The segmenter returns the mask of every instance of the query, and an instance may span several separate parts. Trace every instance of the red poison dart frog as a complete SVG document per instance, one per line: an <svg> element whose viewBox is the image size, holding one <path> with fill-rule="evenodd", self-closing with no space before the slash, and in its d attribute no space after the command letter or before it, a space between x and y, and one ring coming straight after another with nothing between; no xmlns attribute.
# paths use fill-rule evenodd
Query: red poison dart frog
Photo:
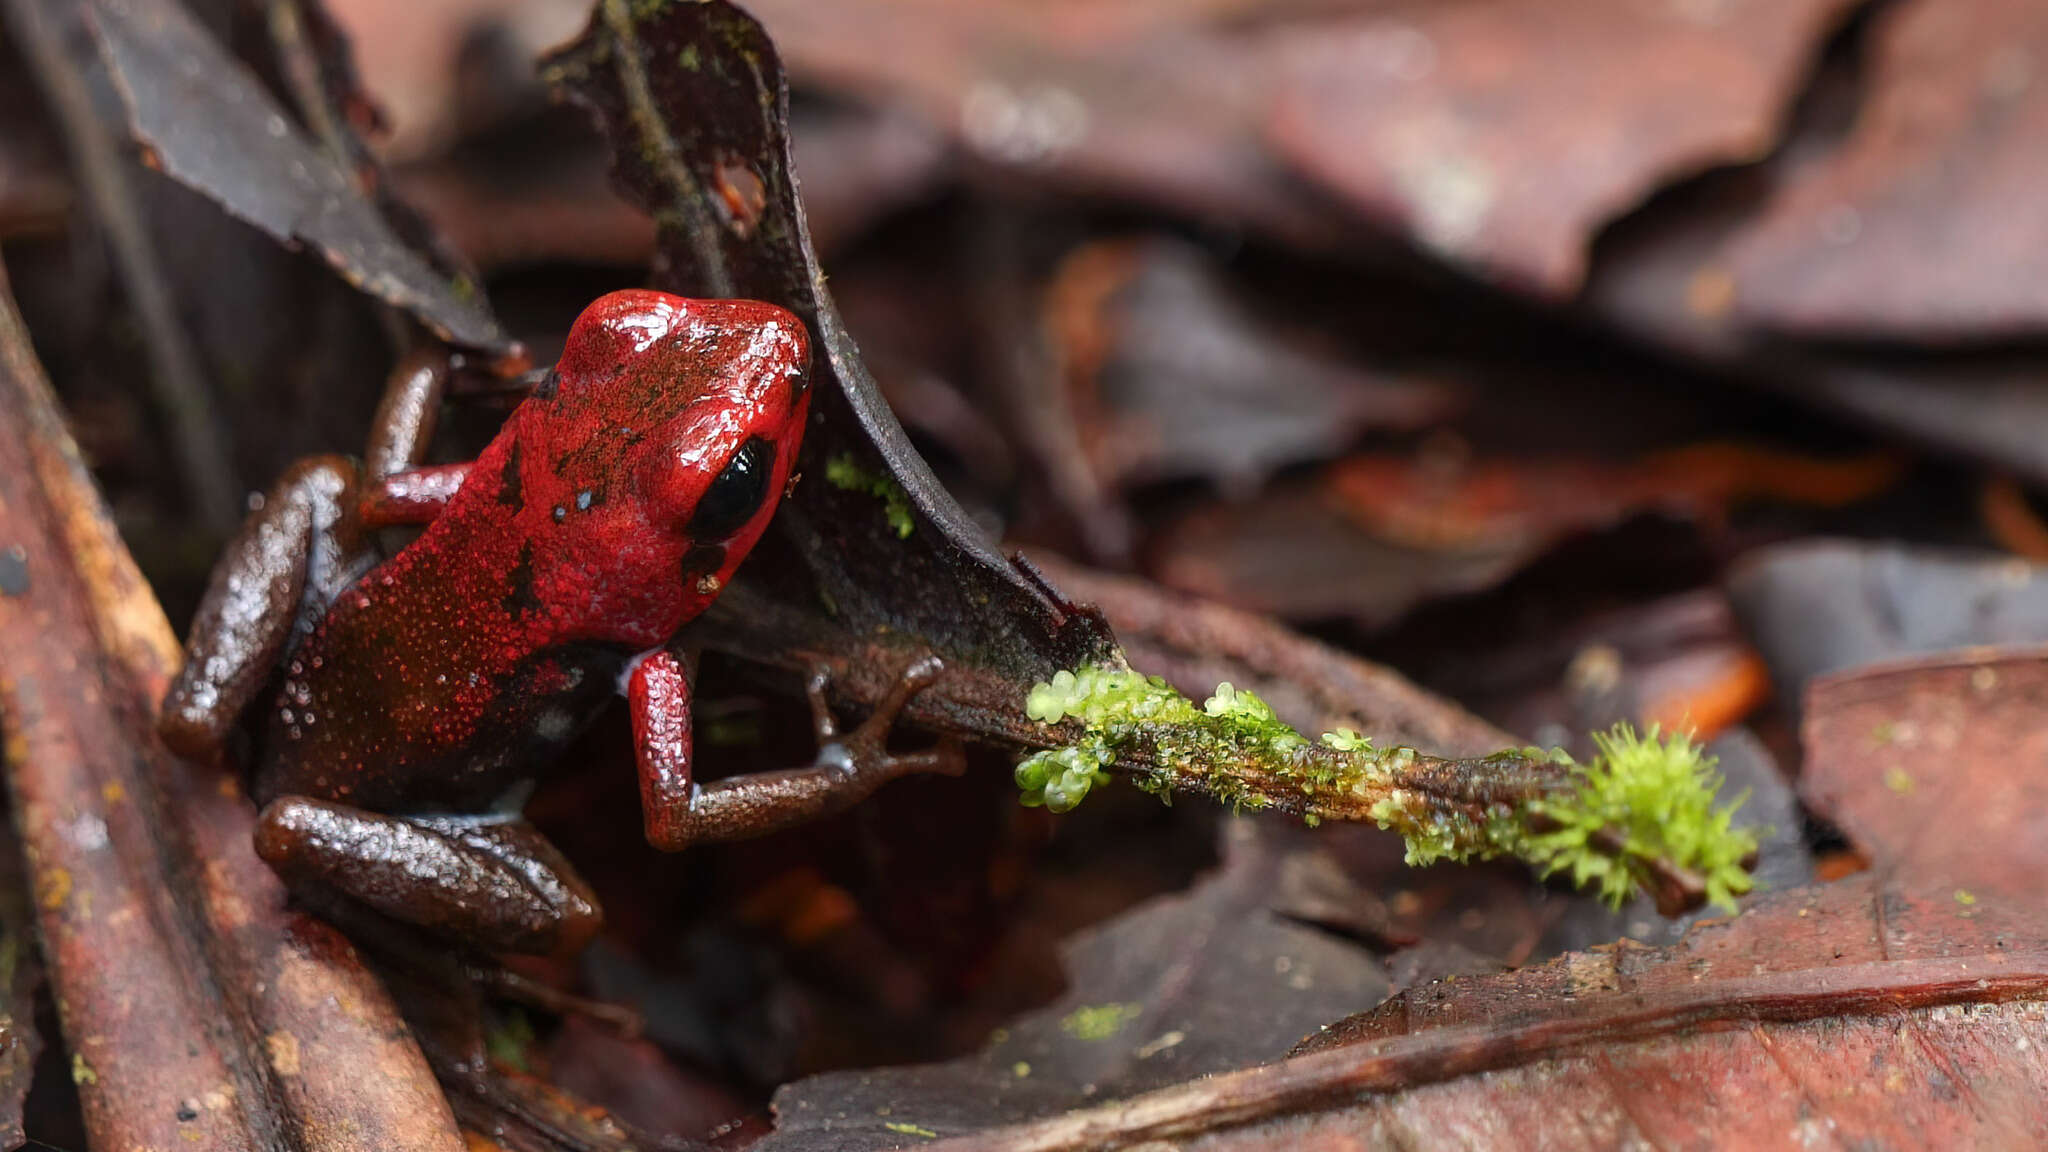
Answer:
<svg viewBox="0 0 2048 1152"><path fill-rule="evenodd" d="M891 756L883 744L896 712L939 671L933 659L914 665L870 719L847 737L836 737L818 674L810 682L822 750L814 766L699 783L692 779L689 669L676 633L710 604L764 530L786 486L806 419L808 340L798 319L769 304L622 291L596 300L574 324L561 358L473 464L419 467L449 375L445 363L413 362L393 376L363 463L325 456L301 462L269 492L214 573L161 717L164 738L181 755L218 763L236 732L249 733L259 852L300 895L332 908L336 898L484 950L538 953L576 950L601 924L596 899L563 857L520 817L535 774L619 690L630 698L647 838L661 849L758 834L836 810L909 772L959 770L953 749ZM424 523L423 533L387 558L378 551L373 527Z"/></svg>

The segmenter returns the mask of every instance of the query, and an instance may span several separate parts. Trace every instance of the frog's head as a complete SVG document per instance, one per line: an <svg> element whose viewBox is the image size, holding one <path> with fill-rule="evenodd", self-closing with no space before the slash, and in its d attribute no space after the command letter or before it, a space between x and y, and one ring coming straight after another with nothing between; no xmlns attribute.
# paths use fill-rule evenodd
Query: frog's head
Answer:
<svg viewBox="0 0 2048 1152"><path fill-rule="evenodd" d="M754 301L685 299L652 290L612 292L589 305L571 330L550 385L544 388L546 476L556 488L550 513L577 537L567 550L584 553L579 568L603 568L615 596L659 596L687 620L709 603L761 535L780 500L798 452L808 408L808 338L802 321L779 307Z"/></svg>

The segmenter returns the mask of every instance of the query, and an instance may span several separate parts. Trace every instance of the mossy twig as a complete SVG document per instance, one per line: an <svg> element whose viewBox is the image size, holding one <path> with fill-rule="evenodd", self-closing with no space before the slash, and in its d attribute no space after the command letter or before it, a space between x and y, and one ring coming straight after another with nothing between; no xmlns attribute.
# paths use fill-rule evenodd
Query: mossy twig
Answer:
<svg viewBox="0 0 2048 1152"><path fill-rule="evenodd" d="M1159 680L1120 666L1103 665L1062 672L1030 691L1026 712L1041 723L1079 720L1083 739L1024 759L1015 772L1025 802L1063 811L1074 807L1114 769L1129 773L1140 786L1163 795L1196 790L1239 808L1282 810L1310 820L1370 821L1404 836L1410 864L1512 857L1528 862L1544 875L1562 872L1617 906L1638 888L1650 892L1668 915L1708 902L1732 909L1735 896L1749 889L1756 837L1731 821L1743 798L1715 807L1721 780L1710 759L1685 736L1639 735L1624 725L1595 737L1601 755L1582 765L1560 750L1521 748L1460 761L1429 756L1407 747L1381 748L1349 729L1310 739L1288 726L1259 697L1224 684L1200 706Z"/></svg>

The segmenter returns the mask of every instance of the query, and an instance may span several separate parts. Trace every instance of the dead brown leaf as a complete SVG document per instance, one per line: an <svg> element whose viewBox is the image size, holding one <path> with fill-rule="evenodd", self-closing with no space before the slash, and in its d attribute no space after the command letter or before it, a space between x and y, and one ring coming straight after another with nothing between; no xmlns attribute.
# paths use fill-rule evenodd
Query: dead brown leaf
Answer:
<svg viewBox="0 0 2048 1152"><path fill-rule="evenodd" d="M1758 327L1806 336L1947 342L2037 336L2048 329L2048 198L2042 195L2043 172L2048 172L2048 86L2040 75L2048 59L2048 7L2026 0L1909 0L1879 14L1871 31L1868 95L1848 137L1815 169L1781 192L1733 241L1729 258L1740 319Z"/></svg>
<svg viewBox="0 0 2048 1152"><path fill-rule="evenodd" d="M1836 821L1881 872L1951 884L1957 902L1968 906L1995 893L2039 902L2048 863L2048 670L2048 648L1975 649L1860 669L1820 679L1809 689L1805 736L1809 751L1800 791L1814 809Z"/></svg>
<svg viewBox="0 0 2048 1152"><path fill-rule="evenodd" d="M1574 294L1584 274L1590 236L1668 180L1716 165L1759 159L1775 145L1780 122L1820 40L1856 4L1851 0L1767 0L1649 5L1623 0L1555 4L1540 0L1494 0L1480 3L1412 4L1301 29L1281 64L1273 132L1287 159L1370 214L1392 220L1426 249L1484 277L1557 298Z"/></svg>

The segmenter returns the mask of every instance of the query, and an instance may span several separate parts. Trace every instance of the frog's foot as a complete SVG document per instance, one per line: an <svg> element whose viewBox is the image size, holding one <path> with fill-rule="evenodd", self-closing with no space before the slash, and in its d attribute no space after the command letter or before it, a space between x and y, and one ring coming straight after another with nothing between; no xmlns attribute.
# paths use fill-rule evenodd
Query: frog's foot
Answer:
<svg viewBox="0 0 2048 1152"><path fill-rule="evenodd" d="M284 796L268 804L257 819L256 850L292 888L322 896L340 895L382 915L490 953L569 954L581 949L601 926L602 916L594 895L559 852L525 821L446 816L390 816L303 796Z"/></svg>
<svg viewBox="0 0 2048 1152"><path fill-rule="evenodd" d="M932 773L956 776L964 772L965 759L957 738L946 737L932 750L908 754L893 754L885 745L905 705L943 672L944 665L938 656L927 656L911 664L864 722L842 738L826 698L831 673L823 666L813 666L805 686L819 749L818 764L843 763L851 774L879 774L884 781L913 773Z"/></svg>
<svg viewBox="0 0 2048 1152"><path fill-rule="evenodd" d="M890 753L885 742L907 701L937 678L943 666L935 656L914 663L870 716L852 732L841 736L825 701L826 676L814 671L807 685L820 745L815 763L803 768L747 774L699 785L689 780L686 720L687 685L679 664L667 672L651 661L644 665L632 693L638 731L648 839L655 847L672 852L699 842L732 840L756 836L834 814L862 800L889 781L924 772L958 776L965 766L957 740L948 739L932 750L903 754Z"/></svg>

